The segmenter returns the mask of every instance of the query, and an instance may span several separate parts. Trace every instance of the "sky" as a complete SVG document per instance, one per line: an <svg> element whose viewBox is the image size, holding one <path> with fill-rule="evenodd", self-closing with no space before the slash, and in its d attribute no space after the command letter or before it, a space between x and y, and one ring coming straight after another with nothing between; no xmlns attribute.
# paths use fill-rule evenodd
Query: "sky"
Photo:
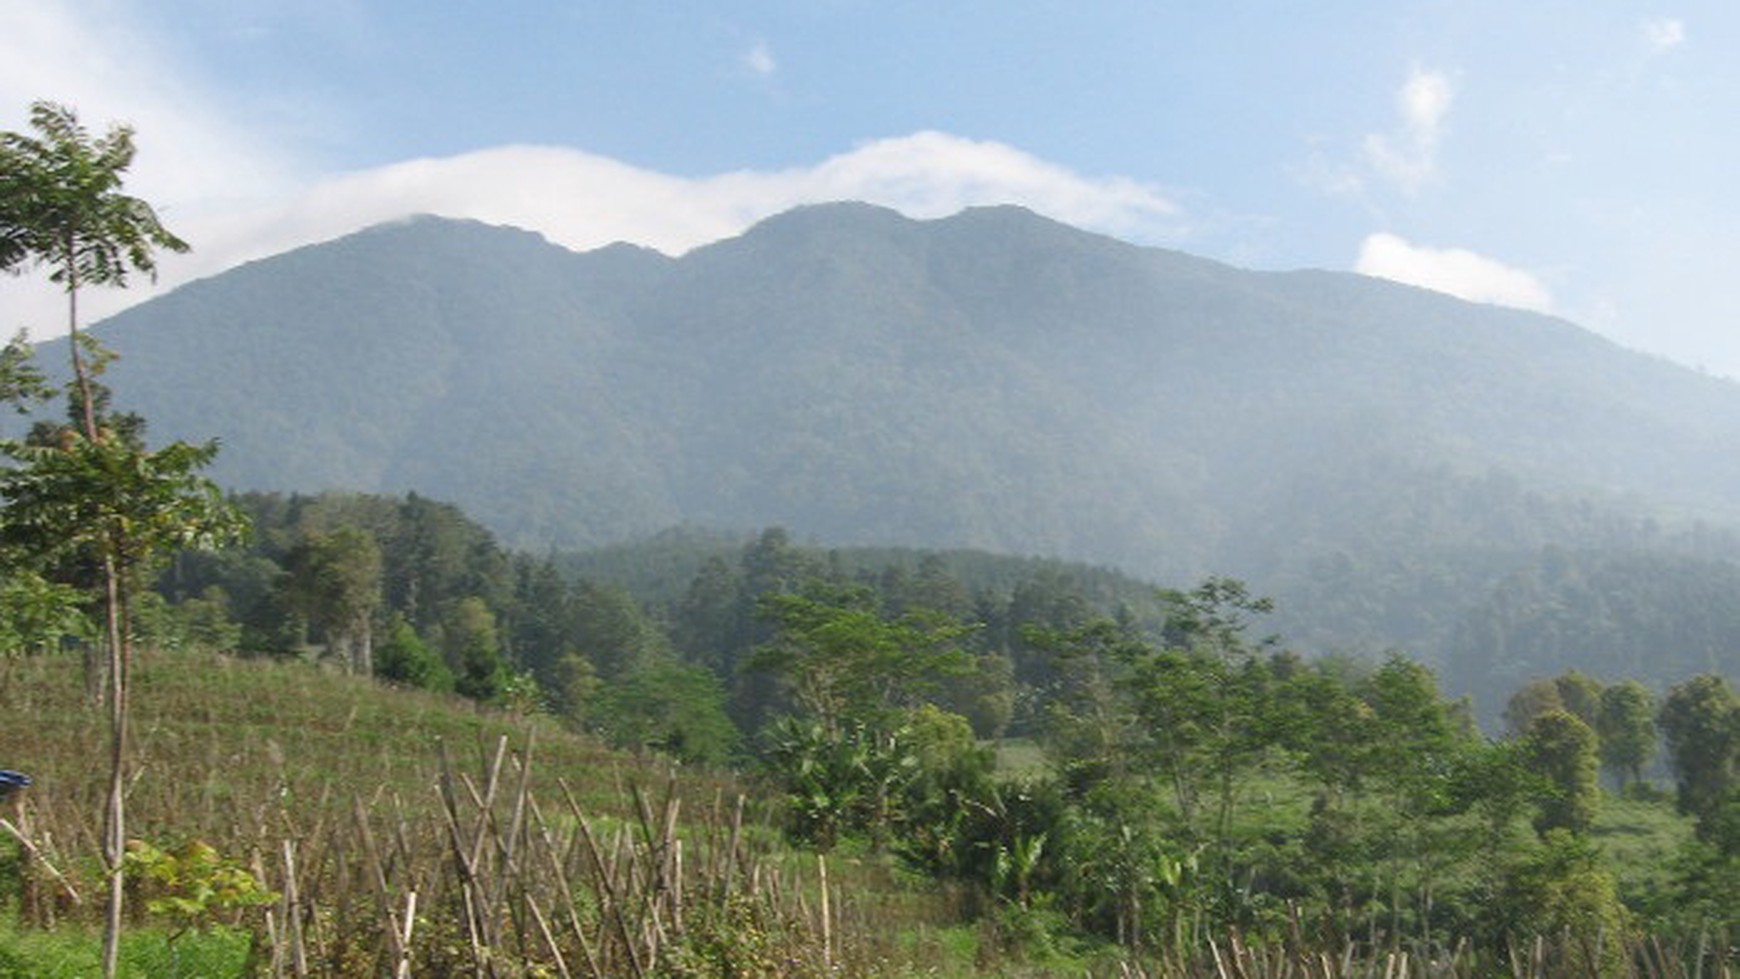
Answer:
<svg viewBox="0 0 1740 979"><path fill-rule="evenodd" d="M1162 0L785 0L492 0L0 0L0 130L26 132L33 100L68 104L93 133L120 122L135 127L139 152L125 190L147 200L194 251L162 260L159 278L80 298L92 318L244 262L418 212L525 227L576 250L625 240L677 255L803 203L861 199L931 219L974 205L1015 203L1082 228L1258 269L1351 270L1563 317L1628 346L1715 374L1740 377L1740 204L1732 190L1740 139L1740 5L1730 1L1368 0L1173 2ZM0 279L0 331L63 332L64 300L39 273Z"/></svg>

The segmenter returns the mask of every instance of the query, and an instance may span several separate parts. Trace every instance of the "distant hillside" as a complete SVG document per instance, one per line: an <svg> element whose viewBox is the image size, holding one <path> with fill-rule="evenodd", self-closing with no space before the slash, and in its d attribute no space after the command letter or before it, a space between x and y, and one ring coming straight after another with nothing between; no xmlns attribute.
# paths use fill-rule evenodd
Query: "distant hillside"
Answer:
<svg viewBox="0 0 1740 979"><path fill-rule="evenodd" d="M429 218L393 224L248 265L144 304L100 326L123 357L111 374L121 403L149 417L155 436L221 437L220 478L239 487L417 492L459 504L513 545L541 549L611 544L679 524L739 530L775 524L828 543L970 548L1088 560L1176 584L1207 572L1241 575L1282 598L1290 632L1320 646L1411 646L1432 657L1503 575L1524 572L1548 547L1686 553L1681 527L1730 522L1740 499L1740 387L1625 350L1569 323L1347 274L1253 272L1083 232L1007 207L922 223L864 204L801 208L677 260L623 245L576 255L525 232Z"/></svg>

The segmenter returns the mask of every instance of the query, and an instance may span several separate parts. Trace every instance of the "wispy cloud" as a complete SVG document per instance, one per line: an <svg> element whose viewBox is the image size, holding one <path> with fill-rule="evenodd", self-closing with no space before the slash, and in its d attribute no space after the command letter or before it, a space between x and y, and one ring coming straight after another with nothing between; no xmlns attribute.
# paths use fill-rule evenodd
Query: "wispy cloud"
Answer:
<svg viewBox="0 0 1740 979"><path fill-rule="evenodd" d="M763 77L769 77L776 73L778 64L768 44L764 41L758 41L742 56L742 63L752 74Z"/></svg>
<svg viewBox="0 0 1740 979"><path fill-rule="evenodd" d="M1443 72L1427 71L1416 67L1395 95L1396 105L1400 117L1398 128L1390 133L1368 134L1363 142L1364 159L1374 172L1407 193L1415 193L1438 175L1437 159L1446 117L1454 101L1455 93L1451 78Z"/></svg>
<svg viewBox="0 0 1740 979"><path fill-rule="evenodd" d="M331 178L272 208L232 218L228 241L272 251L419 212L508 224L537 231L559 244L579 250L627 240L675 254L740 232L757 220L801 204L854 199L888 206L914 217L939 217L976 204L1019 203L1073 224L1138 237L1165 237L1177 229L1177 208L1156 188L1122 178L1088 178L1002 144L969 140L943 133L927 132L865 144L812 166L778 171L744 171L702 178L676 177L570 148L512 145L445 158L418 160Z"/></svg>
<svg viewBox="0 0 1740 979"><path fill-rule="evenodd" d="M1643 21L1640 26L1640 33L1647 49L1652 54L1659 54L1680 46L1686 39L1685 25L1682 20L1675 18L1655 18Z"/></svg>
<svg viewBox="0 0 1740 979"><path fill-rule="evenodd" d="M1549 290L1532 274L1468 250L1435 248L1413 244L1394 234L1377 233L1368 236L1363 242L1356 265L1360 273L1447 293L1467 300L1516 307L1544 312L1553 308Z"/></svg>

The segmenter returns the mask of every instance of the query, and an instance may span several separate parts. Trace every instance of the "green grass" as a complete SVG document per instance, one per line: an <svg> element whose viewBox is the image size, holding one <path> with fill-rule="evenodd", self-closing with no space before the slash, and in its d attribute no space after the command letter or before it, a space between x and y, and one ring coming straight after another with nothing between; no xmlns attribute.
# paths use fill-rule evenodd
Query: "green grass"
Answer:
<svg viewBox="0 0 1740 979"><path fill-rule="evenodd" d="M995 765L1000 776L1011 778L1037 778L1050 773L1050 764L1043 748L1032 738L1006 738L995 743Z"/></svg>
<svg viewBox="0 0 1740 979"><path fill-rule="evenodd" d="M1643 800L1604 794L1591 836L1607 858L1607 865L1614 870L1622 898L1632 905L1649 905L1668 888L1675 860L1692 836L1692 820L1675 812L1671 801Z"/></svg>
<svg viewBox="0 0 1740 979"><path fill-rule="evenodd" d="M119 952L120 976L146 979L240 979L250 974L247 967L252 937L246 931L219 929L184 934L171 943L166 932L156 929L135 929L124 936ZM62 928L51 931L27 931L0 924L0 979L84 979L101 974L101 933L88 928Z"/></svg>

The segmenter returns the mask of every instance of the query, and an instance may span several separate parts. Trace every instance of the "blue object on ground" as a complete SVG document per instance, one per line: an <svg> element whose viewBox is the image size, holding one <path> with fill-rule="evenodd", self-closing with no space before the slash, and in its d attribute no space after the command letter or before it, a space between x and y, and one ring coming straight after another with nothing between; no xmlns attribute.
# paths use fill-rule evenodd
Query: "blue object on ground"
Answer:
<svg viewBox="0 0 1740 979"><path fill-rule="evenodd" d="M29 776L19 772L8 770L0 770L0 803L6 802L13 793L26 787L32 783Z"/></svg>

